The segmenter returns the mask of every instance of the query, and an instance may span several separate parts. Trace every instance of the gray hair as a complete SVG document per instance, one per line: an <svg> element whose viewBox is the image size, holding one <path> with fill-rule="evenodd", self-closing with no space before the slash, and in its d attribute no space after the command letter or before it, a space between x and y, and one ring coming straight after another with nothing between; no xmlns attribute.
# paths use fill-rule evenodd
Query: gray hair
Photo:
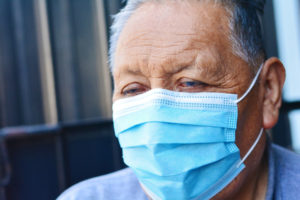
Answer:
<svg viewBox="0 0 300 200"><path fill-rule="evenodd" d="M256 71L256 70L265 58L265 52L263 43L261 18L263 13L263 9L265 0L197 0L200 1L211 1L215 3L219 3L224 6L230 17L229 22L229 28L232 34L228 37L232 43L233 53L239 57L243 60ZM126 5L118 14L114 16L114 21L111 27L111 31L110 44L109 54L110 70L113 71L114 65L114 58L118 40L123 29L126 23L130 17L139 6L146 2L152 1L154 0L128 0Z"/></svg>

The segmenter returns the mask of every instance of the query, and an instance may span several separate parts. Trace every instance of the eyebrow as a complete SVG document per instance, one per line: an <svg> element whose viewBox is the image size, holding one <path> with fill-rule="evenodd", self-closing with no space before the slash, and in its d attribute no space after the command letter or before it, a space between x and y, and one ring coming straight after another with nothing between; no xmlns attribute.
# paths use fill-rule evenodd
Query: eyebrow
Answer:
<svg viewBox="0 0 300 200"><path fill-rule="evenodd" d="M181 72L183 71L196 70L200 72L201 70L201 72L205 71L210 74L218 74L219 69L214 65L221 64L215 61L217 60L207 60L207 57L202 55L203 56L197 57L200 55L198 54L197 54L191 58L189 56L185 58L185 55L183 58L179 59L180 55L177 55L175 58L174 55L164 59L161 63L157 63L161 65L161 69L157 69L162 71L167 75L176 74ZM124 66L120 66L121 68L121 73L124 73L134 75L144 75L148 74L152 67L148 65L149 63L146 63L140 60L137 60L139 61L126 63ZM200 60L198 59L197 58L200 58Z"/></svg>
<svg viewBox="0 0 300 200"><path fill-rule="evenodd" d="M127 69L120 71L123 73L131 74L134 75L138 75L143 74L139 68L136 69L138 70L134 70L130 68L125 68Z"/></svg>
<svg viewBox="0 0 300 200"><path fill-rule="evenodd" d="M176 65L176 67L172 67L169 69L161 69L164 70L166 75L170 75L179 73L183 71L193 70L197 70L198 69L195 65L194 63L191 65ZM134 75L145 75L145 73L141 72L143 71L139 69L141 68L139 67L135 68L127 68L120 72L123 74L124 73Z"/></svg>
<svg viewBox="0 0 300 200"><path fill-rule="evenodd" d="M179 73L183 71L185 71L193 69L197 69L197 68L195 64L194 62L193 64L189 65L178 65L178 67L177 67L173 70L171 71L173 72L168 72L174 74Z"/></svg>

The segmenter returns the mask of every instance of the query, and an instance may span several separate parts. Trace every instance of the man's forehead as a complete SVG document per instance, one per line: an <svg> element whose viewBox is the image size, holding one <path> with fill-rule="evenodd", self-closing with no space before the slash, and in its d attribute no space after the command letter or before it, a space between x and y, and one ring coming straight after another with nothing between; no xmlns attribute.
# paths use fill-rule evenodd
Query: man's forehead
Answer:
<svg viewBox="0 0 300 200"><path fill-rule="evenodd" d="M202 59L207 59L206 64L222 60L220 54L226 54L226 50L232 52L228 37L229 30L228 25L228 18L227 13L224 8L217 4L211 3L206 3L195 1L185 2L187 1L164 1L164 3L152 2L145 3L139 8L135 12L128 21L121 34L116 53L116 61L115 63L117 67L124 66L124 61L126 66L136 66L155 65L176 64L189 66L193 61L190 59L196 59L198 51L202 53ZM130 70L138 70L131 67ZM176 61L181 60L181 62Z"/></svg>
<svg viewBox="0 0 300 200"><path fill-rule="evenodd" d="M187 35L193 36L196 32L198 37L202 33L209 32L215 35L218 34L229 34L229 26L228 28L229 17L227 12L221 5L207 1L164 1L160 2L154 1L150 1L141 5L129 19L124 28L122 33L134 32L134 34L120 34L120 40L122 40L122 35L126 35L126 39L129 43L133 39L137 39L142 36L151 36L151 34L159 33L162 38L168 33L174 33L174 36ZM202 37L201 40L206 39ZM180 25L181 28L177 27Z"/></svg>

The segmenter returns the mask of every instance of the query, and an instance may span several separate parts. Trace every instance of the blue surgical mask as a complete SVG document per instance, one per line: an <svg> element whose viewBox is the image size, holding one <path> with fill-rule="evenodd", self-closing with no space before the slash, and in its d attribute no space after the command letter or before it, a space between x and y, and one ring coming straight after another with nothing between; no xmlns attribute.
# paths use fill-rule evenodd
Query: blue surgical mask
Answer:
<svg viewBox="0 0 300 200"><path fill-rule="evenodd" d="M261 65L252 83L243 96L238 99L236 94L218 93L192 93L176 92L163 89L153 89L143 94L116 101L113 105L113 117L115 133L122 149L124 162L133 170L145 191L153 199L171 200L210 199L225 187L245 168L244 161L253 150L263 133L262 128L258 137L245 156L241 159L239 149L235 143L235 138L238 114L238 104L252 89L258 77L262 67Z"/></svg>

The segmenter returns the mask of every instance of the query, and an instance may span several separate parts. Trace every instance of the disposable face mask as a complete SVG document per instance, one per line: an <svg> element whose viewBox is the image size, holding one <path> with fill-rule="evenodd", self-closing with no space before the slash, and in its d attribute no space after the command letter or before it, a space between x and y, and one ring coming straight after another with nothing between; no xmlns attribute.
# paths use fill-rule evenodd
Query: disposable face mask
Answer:
<svg viewBox="0 0 300 200"><path fill-rule="evenodd" d="M116 101L113 105L113 117L115 133L122 149L124 162L133 170L145 191L152 199L173 200L208 199L214 196L230 183L245 167L244 161L253 150L263 133L262 128L257 138L245 156L241 159L239 150L235 142L238 113L237 105L252 89L262 69L262 64L252 83L243 96L238 99L236 94L218 93L190 93L176 92L163 89L154 89L139 95Z"/></svg>

